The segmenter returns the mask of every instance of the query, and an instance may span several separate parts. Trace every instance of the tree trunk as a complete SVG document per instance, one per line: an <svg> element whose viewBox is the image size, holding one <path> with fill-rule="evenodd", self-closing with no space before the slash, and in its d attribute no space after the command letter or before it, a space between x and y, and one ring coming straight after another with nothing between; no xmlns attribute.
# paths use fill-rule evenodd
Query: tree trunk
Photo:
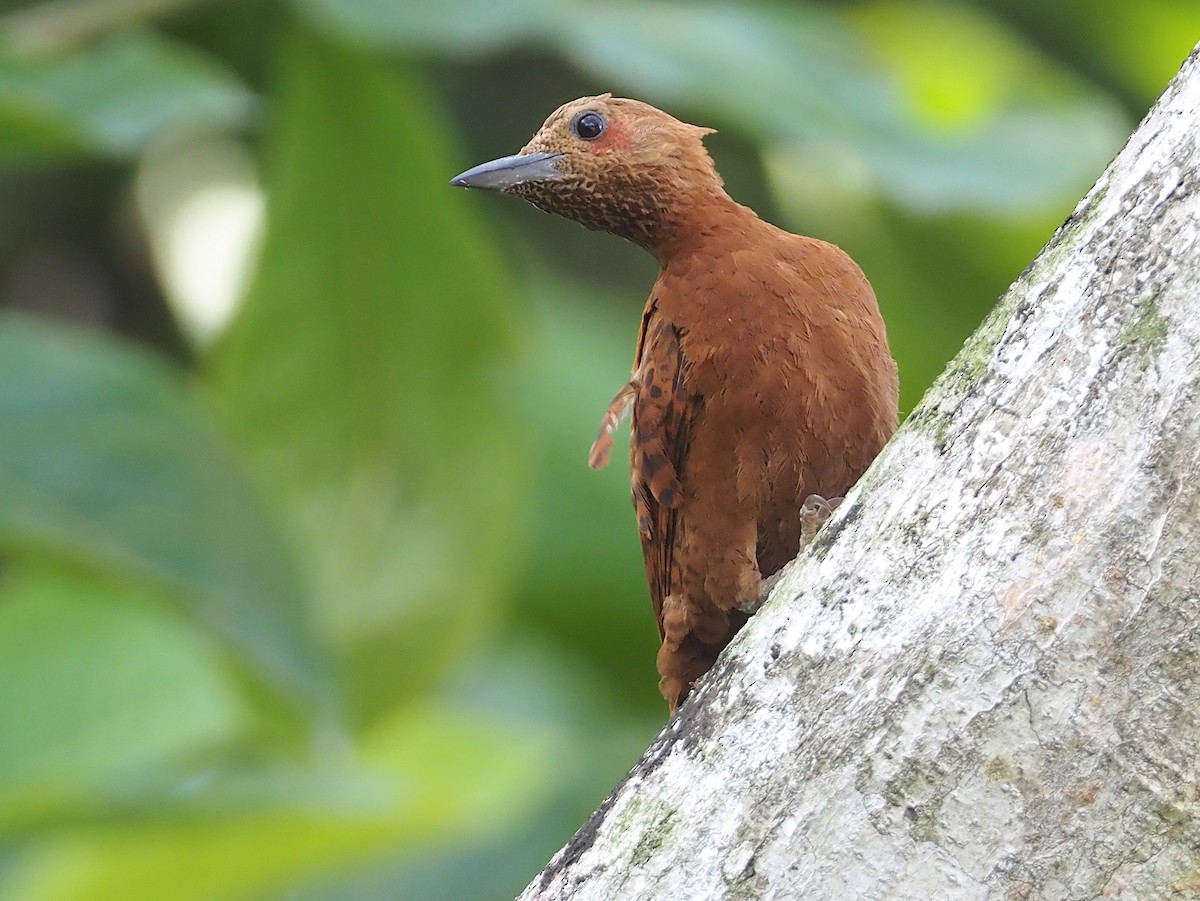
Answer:
<svg viewBox="0 0 1200 901"><path fill-rule="evenodd" d="M1125 148L944 374L816 541L796 562L691 699L602 806L521 896L526 899L971 899L1200 897L1200 309L1200 54L1198 47Z"/></svg>

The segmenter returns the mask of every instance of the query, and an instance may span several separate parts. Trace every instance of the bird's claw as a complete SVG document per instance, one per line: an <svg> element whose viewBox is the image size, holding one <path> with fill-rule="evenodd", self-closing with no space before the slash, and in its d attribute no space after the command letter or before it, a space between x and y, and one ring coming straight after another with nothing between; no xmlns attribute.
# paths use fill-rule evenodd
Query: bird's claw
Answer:
<svg viewBox="0 0 1200 901"><path fill-rule="evenodd" d="M843 502L844 498L838 497L827 499L820 495L812 494L807 497L800 510L801 530L801 545L806 546L811 543L820 529L831 517L833 513Z"/></svg>
<svg viewBox="0 0 1200 901"><path fill-rule="evenodd" d="M827 499L820 495L812 494L807 497L800 510L801 528L801 547L807 546L813 540L820 529L831 517L833 513L843 502L844 498L838 497ZM737 609L752 616L764 603L783 576L785 570L781 570L761 580L759 597L738 605Z"/></svg>

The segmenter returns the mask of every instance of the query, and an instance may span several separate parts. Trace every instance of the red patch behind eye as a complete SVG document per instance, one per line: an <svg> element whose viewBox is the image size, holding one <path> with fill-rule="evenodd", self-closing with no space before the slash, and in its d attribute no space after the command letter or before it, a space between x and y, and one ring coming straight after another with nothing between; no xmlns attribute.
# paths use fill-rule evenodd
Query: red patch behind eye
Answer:
<svg viewBox="0 0 1200 901"><path fill-rule="evenodd" d="M629 133L622 123L609 121L603 134L595 140L587 143L587 150L592 153L601 154L627 150L629 146Z"/></svg>

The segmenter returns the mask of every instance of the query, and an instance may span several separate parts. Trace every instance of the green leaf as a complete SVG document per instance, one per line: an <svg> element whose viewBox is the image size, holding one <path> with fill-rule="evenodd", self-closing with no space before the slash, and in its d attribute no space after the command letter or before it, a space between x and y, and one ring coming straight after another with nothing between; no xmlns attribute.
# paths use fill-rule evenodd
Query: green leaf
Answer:
<svg viewBox="0 0 1200 901"><path fill-rule="evenodd" d="M620 713L594 672L581 662L573 647L514 632L491 653L475 656L454 682L450 704L468 720L480 723L485 737L495 727L515 736L556 738L542 747L550 755L536 773L516 771L507 776L498 768L499 784L473 789L481 805L470 821L485 828L465 831L440 844L398 845L382 860L315 880L306 878L288 895L289 901L371 901L390 898L468 901L514 897L574 833L662 727L666 707L651 684L657 702L647 717L630 718ZM493 765L474 756L492 757L493 751L470 737L455 749L442 748L439 739L425 748L430 761L415 768L430 775L432 789L442 780L454 786L458 774ZM508 779L524 782L532 775L535 781L510 819L498 813ZM371 742L383 750L404 746L412 731L412 722L405 720L379 731ZM653 673L653 653L643 660Z"/></svg>
<svg viewBox="0 0 1200 901"><path fill-rule="evenodd" d="M817 4L684 4L661 2L564 3L551 8L534 0L507 6L464 0L434 5L372 0L293 0L312 21L335 33L379 46L465 50L534 41L554 48L566 61L597 76L603 84L666 107L703 125L731 126L779 148L796 148L831 161L827 173L917 213L979 211L1006 214L1034 211L1077 197L1080 181L1093 178L1127 134L1128 126L1111 100L1023 50L981 12L940 3L877 4L850 17ZM988 105L993 96L981 91L957 94L960 129L948 130L908 91L940 81L965 80L971 83L1001 78L1005 89L1002 106ZM948 31L960 50L961 67L920 81L896 76L939 64L930 41ZM872 27L879 10L895 9L905 28ZM895 52L884 55L865 36ZM489 42L474 27L486 23Z"/></svg>
<svg viewBox="0 0 1200 901"><path fill-rule="evenodd" d="M553 635L553 643L596 678L602 672L613 690L657 714L662 708L654 664L658 641L630 496L626 425L616 437L617 449L608 467L598 472L587 467L587 452L605 410L628 374L642 298L587 293L568 283L548 280L530 286L534 302L525 323L538 351L524 358L518 394L524 426L540 438L532 463L541 477L530 487L527 502L532 513L533 547L537 549L522 569L513 615L524 618L529 627Z"/></svg>
<svg viewBox="0 0 1200 901"><path fill-rule="evenodd" d="M0 162L26 158L45 152L87 153L124 158L136 154L152 138L165 129L187 125L229 125L243 123L252 108L252 97L230 72L193 49L149 32L131 31L112 36L96 44L52 55L30 55L10 40L0 46Z"/></svg>
<svg viewBox="0 0 1200 901"><path fill-rule="evenodd" d="M49 556L163 591L233 647L239 658L288 692L311 701L323 692L322 668L305 620L304 600L274 530L255 501L252 490L175 372L151 357L124 345L10 315L0 316L0 546L14 557Z"/></svg>
<svg viewBox="0 0 1200 901"><path fill-rule="evenodd" d="M214 648L174 618L139 599L131 600L128 588L42 566L10 570L0 588L0 746L0 829L8 830L25 819L94 800L122 779L127 784L141 773L158 771L187 755L211 749L238 736L244 719L241 704Z"/></svg>
<svg viewBox="0 0 1200 901"><path fill-rule="evenodd" d="M1071 201L1091 185L1131 127L1113 101L1041 56L980 9L933 0L886 0L857 7L851 19L876 64L897 90L889 109L893 121L875 134L865 133L856 148L872 174L879 194L919 213L962 211L1013 216Z"/></svg>
<svg viewBox="0 0 1200 901"><path fill-rule="evenodd" d="M485 237L466 216L473 199L447 185L458 161L440 141L439 121L413 81L379 61L299 36L286 43L266 167L268 227L259 267L243 311L215 350L209 370L214 402L224 410L286 518L315 595L323 628L345 650L362 709L377 709L438 678L446 661L495 617L513 551L522 534L515 518L519 494L518 437L509 423L510 399L501 377L513 343L504 274Z"/></svg>
<svg viewBox="0 0 1200 901"><path fill-rule="evenodd" d="M294 0L294 6L315 26L333 35L371 46L408 46L431 47L450 52L495 50L511 43L527 39L532 34L553 33L565 13L577 17L579 6L563 0L510 0L502 4L489 0L444 0L438 3L414 3L401 0Z"/></svg>
<svg viewBox="0 0 1200 901"><path fill-rule="evenodd" d="M523 827L554 785L543 776L564 750L557 734L545 729L515 730L503 719L420 705L384 717L366 738L361 764L332 754L323 768L290 794L252 807L221 808L214 797L202 797L193 809L141 821L88 824L54 833L14 856L3 884L4 897L13 901L104 901L116 897L154 898L158 901L199 901L257 897L295 885L304 885L332 870L373 859L395 847L448 845L476 841L499 830Z"/></svg>

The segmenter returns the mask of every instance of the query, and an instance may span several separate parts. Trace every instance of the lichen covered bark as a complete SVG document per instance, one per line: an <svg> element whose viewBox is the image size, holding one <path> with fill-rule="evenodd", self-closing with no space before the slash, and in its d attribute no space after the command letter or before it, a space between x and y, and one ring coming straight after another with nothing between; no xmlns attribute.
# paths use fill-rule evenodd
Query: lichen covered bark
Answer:
<svg viewBox="0 0 1200 901"><path fill-rule="evenodd" d="M815 543L795 564L690 701L594 817L525 892L526 899L901 899L1148 898L1200 896L1200 58L1197 51L1099 182L924 401Z"/></svg>

